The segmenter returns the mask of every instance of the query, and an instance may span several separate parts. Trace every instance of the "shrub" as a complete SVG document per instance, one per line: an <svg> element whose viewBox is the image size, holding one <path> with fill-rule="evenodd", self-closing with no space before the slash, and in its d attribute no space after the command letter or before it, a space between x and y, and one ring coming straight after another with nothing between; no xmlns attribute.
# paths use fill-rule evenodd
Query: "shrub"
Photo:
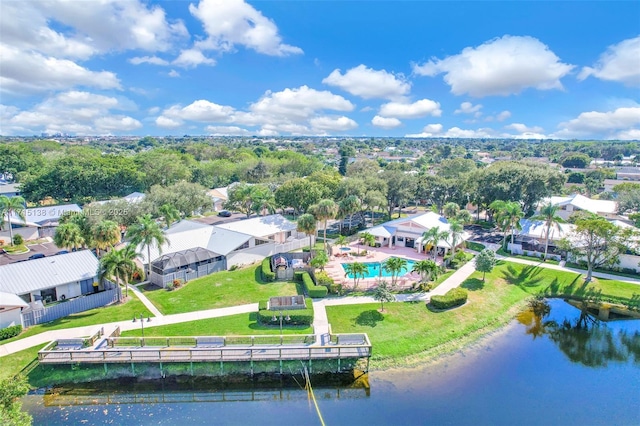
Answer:
<svg viewBox="0 0 640 426"><path fill-rule="evenodd" d="M24 241L23 237L19 234L18 234L13 237L13 241L14 245L21 245L25 242Z"/></svg>
<svg viewBox="0 0 640 426"><path fill-rule="evenodd" d="M181 279L174 279L172 283L174 288L179 288L183 283Z"/></svg>
<svg viewBox="0 0 640 426"><path fill-rule="evenodd" d="M330 287L334 282L333 278L332 278L324 271L322 271L315 274L316 278L316 284L328 287Z"/></svg>
<svg viewBox="0 0 640 426"><path fill-rule="evenodd" d="M329 289L328 289L331 294L341 294L342 292L342 285L339 283L332 283L329 287Z"/></svg>
<svg viewBox="0 0 640 426"><path fill-rule="evenodd" d="M237 264L233 265L229 268L229 271L235 271L239 269L241 265Z"/></svg>
<svg viewBox="0 0 640 426"><path fill-rule="evenodd" d="M5 242L4 240L0 240L0 247L4 246Z"/></svg>
<svg viewBox="0 0 640 426"><path fill-rule="evenodd" d="M299 282L303 282L303 274L307 273L308 274L306 271L302 270L297 270L299 271L294 271L294 281Z"/></svg>
<svg viewBox="0 0 640 426"><path fill-rule="evenodd" d="M170 283L167 283L165 288L166 288L167 291L171 291L175 289L175 286L173 282L168 282Z"/></svg>
<svg viewBox="0 0 640 426"><path fill-rule="evenodd" d="M445 295L441 296L436 295L432 296L430 302L431 306L437 309L447 309L462 305L466 303L468 295L468 292L462 288L457 287L448 291Z"/></svg>
<svg viewBox="0 0 640 426"><path fill-rule="evenodd" d="M270 261L270 257L266 257L268 258L263 259L261 266L262 278L264 281L269 282L275 281L276 274L275 273L271 271Z"/></svg>
<svg viewBox="0 0 640 426"><path fill-rule="evenodd" d="M7 339L17 336L22 332L22 326L20 325L13 325L15 326L11 326L1 329L0 330L0 340L4 340Z"/></svg>
<svg viewBox="0 0 640 426"><path fill-rule="evenodd" d="M259 301L258 306L258 310L266 310L268 306L268 302L266 301Z"/></svg>
<svg viewBox="0 0 640 426"><path fill-rule="evenodd" d="M315 285L309 273L305 271L302 275L302 280L305 290L309 297L314 298L322 298L326 296L328 292L327 287L323 286L319 286Z"/></svg>
<svg viewBox="0 0 640 426"><path fill-rule="evenodd" d="M310 325L313 323L314 313L311 299L305 299L306 309L286 311L282 311L284 316L289 315L289 321L283 320L283 326L294 325ZM265 310L259 310L257 314L259 323L266 325L272 325L279 324L279 319L280 311ZM272 321L274 316L277 318L276 322Z"/></svg>

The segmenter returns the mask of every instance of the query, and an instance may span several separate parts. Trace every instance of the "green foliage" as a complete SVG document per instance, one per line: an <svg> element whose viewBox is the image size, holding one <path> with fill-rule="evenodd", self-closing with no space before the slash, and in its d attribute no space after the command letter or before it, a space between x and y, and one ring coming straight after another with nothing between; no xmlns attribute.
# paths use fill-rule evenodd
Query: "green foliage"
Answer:
<svg viewBox="0 0 640 426"><path fill-rule="evenodd" d="M330 286L334 284L334 282L333 278L328 275L326 271L320 271L315 274L316 280L318 286L324 286L328 288L330 288Z"/></svg>
<svg viewBox="0 0 640 426"><path fill-rule="evenodd" d="M488 249L483 249L475 258L476 271L483 272L483 280L484 282L486 272L491 272L495 266L497 261L495 255L495 251Z"/></svg>
<svg viewBox="0 0 640 426"><path fill-rule="evenodd" d="M591 158L587 154L579 153L567 153L563 158L561 163L563 167L570 168L577 168L582 169L587 167L591 163Z"/></svg>
<svg viewBox="0 0 640 426"><path fill-rule="evenodd" d="M164 205L168 205L172 206L184 217L193 215L196 212L210 210L212 206L212 200L206 193L206 188L199 184L182 181L180 181L165 187L160 185L153 185L142 203L151 204L152 213L156 216L161 215L160 207Z"/></svg>
<svg viewBox="0 0 640 426"><path fill-rule="evenodd" d="M379 281L373 293L373 298L381 303L381 310L384 311L384 302L390 302L395 301L395 297L392 293L390 287L386 281L382 280L383 281Z"/></svg>
<svg viewBox="0 0 640 426"><path fill-rule="evenodd" d="M0 424L8 426L22 426L31 425L32 420L29 414L21 411L21 404L18 400L29 391L29 386L26 380L22 375L14 378L6 378L0 380Z"/></svg>
<svg viewBox="0 0 640 426"><path fill-rule="evenodd" d="M303 270L296 270L298 271L294 271L294 280L301 283L303 280L303 275L307 272Z"/></svg>
<svg viewBox="0 0 640 426"><path fill-rule="evenodd" d="M432 296L430 301L430 305L436 309L447 309L455 307L460 306L466 303L468 295L468 291L462 288L457 287L450 290L445 294L441 296L437 295Z"/></svg>
<svg viewBox="0 0 640 426"><path fill-rule="evenodd" d="M306 292L310 298L322 298L326 296L328 292L327 287L320 285L315 285L309 273L305 271L302 275L302 282Z"/></svg>
<svg viewBox="0 0 640 426"><path fill-rule="evenodd" d="M261 267L262 279L267 282L270 282L275 281L276 275L275 273L271 271L270 261L271 259L272 258L268 257L262 260Z"/></svg>
<svg viewBox="0 0 640 426"><path fill-rule="evenodd" d="M21 245L24 243L24 239L21 234L16 234L13 238L13 244L16 245Z"/></svg>
<svg viewBox="0 0 640 426"><path fill-rule="evenodd" d="M311 260L309 264L315 268L318 268L322 270L323 270L326 264L328 263L329 259L327 253L323 250L319 250Z"/></svg>
<svg viewBox="0 0 640 426"><path fill-rule="evenodd" d="M568 175L567 182L570 183L580 184L584 183L585 179L585 174L581 172L573 172Z"/></svg>
<svg viewBox="0 0 640 426"><path fill-rule="evenodd" d="M7 339L17 336L22 332L22 326L20 325L13 325L15 326L11 326L1 329L0 330L0 340L4 340Z"/></svg>
<svg viewBox="0 0 640 426"><path fill-rule="evenodd" d="M317 184L302 178L289 179L276 190L274 195L276 204L282 208L291 207L298 213L306 211L308 207L319 202L322 194L322 188Z"/></svg>
<svg viewBox="0 0 640 426"><path fill-rule="evenodd" d="M264 310L266 310L268 306L268 302L263 300L262 300L258 302L258 309L259 311Z"/></svg>
<svg viewBox="0 0 640 426"><path fill-rule="evenodd" d="M282 313L289 316L289 320L283 320L283 326L293 325L297 326L304 325L310 325L313 323L314 315L313 305L311 299L305 299L306 309L287 310ZM259 323L265 325L279 325L279 317L280 311L266 310L259 310L257 314L258 320ZM272 321L275 315L277 321Z"/></svg>

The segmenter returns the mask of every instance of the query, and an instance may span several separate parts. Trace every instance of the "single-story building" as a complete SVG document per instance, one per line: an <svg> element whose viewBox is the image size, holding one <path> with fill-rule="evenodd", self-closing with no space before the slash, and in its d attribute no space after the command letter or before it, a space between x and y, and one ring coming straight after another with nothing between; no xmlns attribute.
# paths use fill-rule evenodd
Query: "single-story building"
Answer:
<svg viewBox="0 0 640 426"><path fill-rule="evenodd" d="M210 225L188 220L180 221L169 228L165 234L167 241L160 249L154 245L150 246L151 270L149 280L160 287L176 279L188 280L220 270L226 270L236 265L240 266L256 263L268 256L278 253L286 252L303 247L308 241L308 236L296 230L297 225L278 214L276 215L264 216L218 225ZM147 248L140 246L137 251L141 262L147 264ZM173 265L179 265L175 271L170 271ZM167 255L176 255L175 259ZM203 250L189 251L198 248ZM154 273L154 263L157 267Z"/></svg>
<svg viewBox="0 0 640 426"><path fill-rule="evenodd" d="M82 209L76 204L67 204L69 205L47 206L24 209L25 221L13 212L8 218L5 214L5 223L9 223L14 229L24 227L37 229L39 238L50 236L51 238L55 233L55 229L59 224L60 218L66 215L82 213Z"/></svg>
<svg viewBox="0 0 640 426"><path fill-rule="evenodd" d="M617 211L617 204L615 201L605 200L594 200L579 194L575 194L568 197L551 197L544 199L539 203L539 207L545 204L550 203L559 207L557 215L563 219L566 220L573 214L578 211L586 211L610 219L618 218Z"/></svg>
<svg viewBox="0 0 640 426"><path fill-rule="evenodd" d="M228 199L228 187L220 187L218 188L214 188L208 191L207 190L207 195L212 198L213 204L213 211L219 211L224 209L224 205Z"/></svg>
<svg viewBox="0 0 640 426"><path fill-rule="evenodd" d="M23 326L22 315L21 316L22 309L30 306L21 298L14 294L0 291L0 329L12 326L19 325Z"/></svg>
<svg viewBox="0 0 640 426"><path fill-rule="evenodd" d="M145 197L145 193L136 192L127 195L123 197L109 200L95 201L90 204L101 205L111 202L121 201L125 201L131 204L134 204L142 201Z"/></svg>
<svg viewBox="0 0 640 426"><path fill-rule="evenodd" d="M21 194L18 183L8 183L4 181L0 181L0 195L3 195L11 198L12 197L18 196Z"/></svg>
<svg viewBox="0 0 640 426"><path fill-rule="evenodd" d="M442 216L433 212L427 212L425 213L403 218L396 219L363 231L372 234L376 239L376 243L382 246L387 246L391 248L397 246L414 248L419 252L428 251L434 248L423 239L423 234L431 229L436 227L443 231L450 232L450 226L448 221ZM441 239L437 244L438 251L443 254L452 249L449 239ZM471 237L465 230L462 235L457 245L462 244Z"/></svg>
<svg viewBox="0 0 640 426"><path fill-rule="evenodd" d="M98 260L89 249L75 252L19 262L0 266L0 291L13 294L18 296L28 304L42 299L45 303L69 299L82 295L93 293L100 289L92 284L97 281Z"/></svg>

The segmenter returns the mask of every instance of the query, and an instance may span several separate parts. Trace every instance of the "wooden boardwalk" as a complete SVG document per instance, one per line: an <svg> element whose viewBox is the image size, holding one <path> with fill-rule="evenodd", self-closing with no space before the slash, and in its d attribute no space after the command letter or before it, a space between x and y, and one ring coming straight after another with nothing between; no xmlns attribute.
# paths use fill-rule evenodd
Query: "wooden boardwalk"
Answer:
<svg viewBox="0 0 640 426"><path fill-rule="evenodd" d="M95 347L80 348L77 341L53 341L38 353L38 361L43 364L161 363L204 362L241 362L364 358L369 358L373 352L367 334L355 334L353 335L332 335L331 343L321 346L315 344L315 339L310 340L308 336L268 336L206 337L158 338L143 339L139 338L109 338ZM285 340L292 340L291 344ZM297 343L307 341L311 343Z"/></svg>

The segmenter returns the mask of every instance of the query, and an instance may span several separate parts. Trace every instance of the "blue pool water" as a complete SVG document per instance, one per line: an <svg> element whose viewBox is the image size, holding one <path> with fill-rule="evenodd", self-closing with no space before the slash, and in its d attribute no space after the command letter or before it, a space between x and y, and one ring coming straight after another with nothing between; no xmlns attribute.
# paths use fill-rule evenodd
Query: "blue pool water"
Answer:
<svg viewBox="0 0 640 426"><path fill-rule="evenodd" d="M363 278L390 277L392 276L391 272L384 269L383 265L384 261L380 262L367 262L363 263L367 268L367 270ZM407 265L405 269L399 273L399 276L402 276L408 273L410 273L413 268L415 261L407 259ZM347 274L348 278L354 278L353 274ZM342 263L343 270L345 267L346 263Z"/></svg>

